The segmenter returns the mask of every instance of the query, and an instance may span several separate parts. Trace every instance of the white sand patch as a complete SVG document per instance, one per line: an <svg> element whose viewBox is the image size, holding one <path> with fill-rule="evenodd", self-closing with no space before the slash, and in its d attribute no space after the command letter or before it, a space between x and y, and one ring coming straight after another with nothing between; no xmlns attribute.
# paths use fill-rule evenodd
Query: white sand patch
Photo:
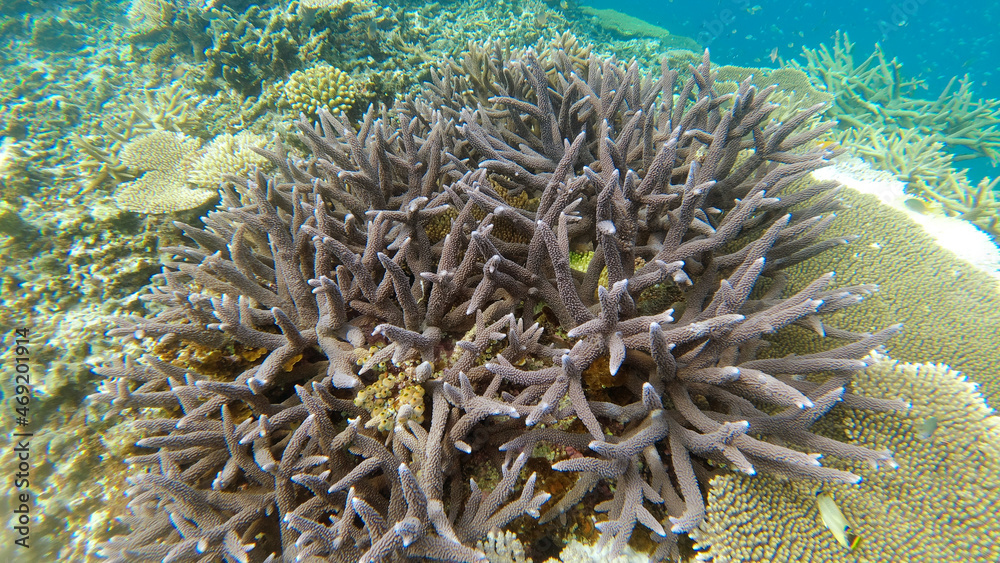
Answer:
<svg viewBox="0 0 1000 563"><path fill-rule="evenodd" d="M835 165L817 170L812 173L816 179L837 181L857 191L875 196L886 205L902 212L935 240L939 246L948 250L963 260L1000 280L1000 249L988 235L969 222L958 218L918 213L903 203L912 197L904 192L904 184L889 173L873 169L861 159L850 157L841 157Z"/></svg>

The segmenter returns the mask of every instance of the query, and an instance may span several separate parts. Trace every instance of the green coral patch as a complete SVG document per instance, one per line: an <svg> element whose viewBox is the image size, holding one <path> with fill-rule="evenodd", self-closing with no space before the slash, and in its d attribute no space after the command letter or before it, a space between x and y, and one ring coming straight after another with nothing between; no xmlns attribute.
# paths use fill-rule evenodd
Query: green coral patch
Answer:
<svg viewBox="0 0 1000 563"><path fill-rule="evenodd" d="M700 45L691 38L671 34L668 30L661 27L612 9L598 9L580 5L579 9L581 13L594 18L598 26L610 32L626 37L649 37L659 39L666 42L672 46L697 51L701 50Z"/></svg>

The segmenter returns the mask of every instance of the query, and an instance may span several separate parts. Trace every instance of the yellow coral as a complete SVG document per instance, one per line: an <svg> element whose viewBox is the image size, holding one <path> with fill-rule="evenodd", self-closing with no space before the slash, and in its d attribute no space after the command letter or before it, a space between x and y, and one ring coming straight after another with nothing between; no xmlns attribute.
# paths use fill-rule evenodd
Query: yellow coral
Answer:
<svg viewBox="0 0 1000 563"><path fill-rule="evenodd" d="M245 131L233 135L226 133L214 138L203 151L201 155L192 165L188 178L191 183L206 188L216 189L222 180L223 175L231 175L250 177L258 167L263 172L270 171L271 165L263 156L253 151L253 147L263 147L267 142L265 137Z"/></svg>
<svg viewBox="0 0 1000 563"><path fill-rule="evenodd" d="M320 108L324 108L334 114L343 114L353 106L356 92L353 81L347 73L329 65L321 64L292 74L283 88L283 102L292 108L296 114L303 113L311 117L316 117Z"/></svg>
<svg viewBox="0 0 1000 563"><path fill-rule="evenodd" d="M119 207L127 211L155 214L172 212L196 208L216 197L216 192L188 187L187 176L192 158L199 145L197 141L180 133L157 130L133 140L124 145L119 155L121 162L136 174L144 173L135 180L119 185L114 198Z"/></svg>
<svg viewBox="0 0 1000 563"><path fill-rule="evenodd" d="M121 162L128 167L137 171L144 171L155 170L168 171L182 165L198 148L198 142L185 134L160 130L156 130L144 135L140 136L124 145L119 155Z"/></svg>
<svg viewBox="0 0 1000 563"><path fill-rule="evenodd" d="M136 180L120 185L114 196L114 200L121 209L134 212L151 214L166 213L196 208L206 203L217 196L216 192L188 187L183 177L171 173L153 169Z"/></svg>
<svg viewBox="0 0 1000 563"><path fill-rule="evenodd" d="M377 380L360 391L354 400L355 405L369 411L371 418L366 424L366 428L376 428L383 433L393 428L398 422L402 422L400 415L406 405L411 408L409 419L422 424L425 410L424 401L425 390L416 378L416 367L419 362L407 360L400 369L383 364L378 367L379 376ZM374 347L366 349L357 350L358 363L363 365L379 348Z"/></svg>

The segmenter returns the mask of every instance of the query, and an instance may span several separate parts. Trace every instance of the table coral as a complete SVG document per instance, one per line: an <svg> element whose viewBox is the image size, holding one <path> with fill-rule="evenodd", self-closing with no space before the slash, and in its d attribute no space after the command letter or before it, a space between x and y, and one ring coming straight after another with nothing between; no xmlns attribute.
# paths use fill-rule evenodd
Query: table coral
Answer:
<svg viewBox="0 0 1000 563"><path fill-rule="evenodd" d="M983 562L998 560L1000 547L993 539L1000 533L994 512L1000 500L1000 419L986 406L976 388L960 373L940 364L907 364L877 355L877 362L855 378L851 387L855 393L900 397L913 403L908 412L871 414L849 409L837 409L842 425L827 421L828 435L845 436L854 444L891 448L900 467L893 471L871 471L859 465L853 468L866 477L858 487L829 486L806 482L784 482L770 478L751 479L734 474L713 478L706 521L696 535L704 558L717 562L794 561L837 562L900 560L917 562L956 561ZM832 494L861 542L855 551L840 545L820 521L815 498L822 490ZM934 417L939 423L933 434L920 434L921 421Z"/></svg>
<svg viewBox="0 0 1000 563"><path fill-rule="evenodd" d="M843 283L873 282L881 288L878 297L836 314L840 325L851 330L874 330L887 321L902 322L905 328L890 344L889 352L901 361L950 363L979 384L989 406L1000 406L1000 374L995 368L1000 362L1000 296L995 279L941 248L903 213L879 204L876 197L845 189L839 194L845 204L831 228L831 235L861 235L850 247L830 251L787 270L793 287L802 287L820 273L832 270L841 272ZM798 336L781 339L768 354L813 353L823 349L824 343L803 330Z"/></svg>
<svg viewBox="0 0 1000 563"><path fill-rule="evenodd" d="M138 175L136 179L119 185L115 193L115 201L124 210L142 213L167 213L192 209L205 204L217 196L213 191L192 188L188 184L188 174L199 143L183 134L159 130L155 130L130 141L123 146L119 154L122 163Z"/></svg>

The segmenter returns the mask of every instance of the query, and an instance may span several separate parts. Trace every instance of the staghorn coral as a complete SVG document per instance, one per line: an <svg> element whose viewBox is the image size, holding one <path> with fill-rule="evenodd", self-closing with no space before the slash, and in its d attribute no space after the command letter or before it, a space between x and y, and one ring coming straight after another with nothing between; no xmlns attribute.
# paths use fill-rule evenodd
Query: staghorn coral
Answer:
<svg viewBox="0 0 1000 563"><path fill-rule="evenodd" d="M838 119L844 127L862 128L866 125L876 125L891 129L913 129L934 142L940 142L951 151L956 160L984 157L1000 162L1000 100L974 99L969 78L954 77L936 99L924 99L915 95L921 81L904 78L900 70L902 66L896 59L888 60L878 44L872 54L859 64L854 62L854 46L847 34L838 32L832 49L823 44L819 49L803 49L804 64L792 60L792 66L813 76L835 99L829 116Z"/></svg>
<svg viewBox="0 0 1000 563"><path fill-rule="evenodd" d="M946 215L958 217L967 220L993 236L995 240L1000 238L1000 202L997 195L997 187L1000 182L1000 177L993 179L983 178L974 186L968 181L963 171L959 173L951 173L941 179L936 187L925 192L925 198L940 205Z"/></svg>
<svg viewBox="0 0 1000 563"><path fill-rule="evenodd" d="M953 167L954 156L943 149L944 144L914 129L898 129L888 130L867 125L862 128L850 128L840 133L839 138L841 144L876 167L890 172L906 184L906 191L920 198L920 209L925 212L938 212L948 216L963 218L994 237L1000 237L1000 204L995 195L995 188L1000 178L991 181L986 177L974 186L967 178L967 170L959 170Z"/></svg>
<svg viewBox="0 0 1000 563"><path fill-rule="evenodd" d="M313 120L321 108L335 115L345 113L352 107L355 97L355 90L353 81L349 75L341 70L325 64L321 64L293 73L282 89L282 100L285 105L290 106L295 114L304 113Z"/></svg>
<svg viewBox="0 0 1000 563"><path fill-rule="evenodd" d="M907 184L906 189L910 194L921 194L953 170L953 157L942 149L944 145L914 130L888 130L884 127L865 125L861 127L852 127L839 133L838 142L854 154L880 169L890 172Z"/></svg>
<svg viewBox="0 0 1000 563"><path fill-rule="evenodd" d="M128 533L102 548L111 561L284 558L372 562L411 557L460 561L482 560L475 543L527 514L546 523L563 517L603 480L613 485L594 509L605 514L597 547L613 556L625 550L637 524L652 531L655 559L677 558L677 537L702 523L706 477L722 468L855 484L858 475L818 463L820 453L891 465L889 452L842 443L811 432L809 426L840 401L864 409L896 409L903 404L845 394L852 373L868 365L861 357L899 330L853 333L825 324L827 315L860 302L874 287L862 284L831 289L832 272L787 295L782 271L850 238L823 238L835 208L836 184L822 183L785 195L793 182L830 161L831 150L805 148L831 125L799 130L820 109L818 104L781 123L769 123L769 93L745 82L734 95L716 94L707 55L685 83L665 65L656 81L612 59L575 60L556 50L542 62L533 51L507 55L495 44L481 60L488 88L469 106L474 76L447 73L390 111L369 110L357 130L323 109L318 124L298 123L309 160L288 159L281 144L265 155L279 173L238 179L204 229L177 223L195 245L171 247L158 285L146 298L160 311L151 317L120 317L112 334L144 345L218 348L232 342L268 354L228 379L169 364L149 353L98 368L108 379L93 400L151 413L132 424L143 432L134 457ZM416 422L416 408L400 407L394 427L378 433L372 414L354 404L360 389L418 362L410 379L425 388L425 423ZM764 336L798 324L835 338L838 346L818 354L757 360ZM524 471L537 444L565 452L550 468L579 478L543 515L550 494L537 491L540 475ZM646 290L661 285L676 288L676 307L638 315ZM500 470L489 493L470 473L469 459ZM449 234L432 243L426 226L453 212ZM517 227L524 241L506 241L493 232L501 219ZM570 252L594 252L584 273L571 269ZM592 388L584 373L605 372L619 385ZM533 211L507 203L524 196L539 201ZM832 373L822 382L801 381L792 375ZM753 292L761 279L770 281L767 292Z"/></svg>
<svg viewBox="0 0 1000 563"><path fill-rule="evenodd" d="M838 562L874 560L901 560L917 562L956 561L983 562L998 560L1000 548L993 540L1000 531L993 512L1000 499L1000 419L986 406L974 385L946 365L901 363L883 356L875 356L876 363L853 379L852 392L880 397L894 396L913 402L909 413L881 413L876 415L840 407L823 421L828 436L846 436L853 445L891 448L901 469L893 472L873 472L862 466L852 468L866 477L858 487L829 486L806 482L784 482L766 477L757 480L731 474L714 478L706 521L696 535L705 556L716 562L795 561ZM855 551L840 546L818 517L815 496L822 491L832 492L851 525L851 532L863 539ZM939 422L935 432L921 435L922 422L932 417Z"/></svg>

